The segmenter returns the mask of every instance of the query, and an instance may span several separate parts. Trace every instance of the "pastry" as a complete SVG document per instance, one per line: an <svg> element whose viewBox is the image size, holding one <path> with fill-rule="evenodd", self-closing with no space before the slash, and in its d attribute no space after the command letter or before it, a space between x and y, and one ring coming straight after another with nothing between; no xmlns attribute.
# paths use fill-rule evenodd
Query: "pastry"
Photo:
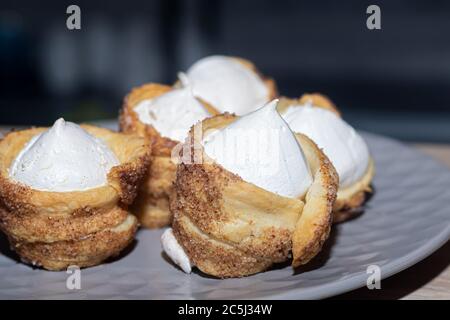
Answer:
<svg viewBox="0 0 450 320"><path fill-rule="evenodd" d="M169 199L172 193L172 184L175 178L176 164L171 160L174 147L184 140L191 126L204 118L218 113L211 105L193 96L190 88L187 84L182 88L178 88L152 83L133 89L131 93L126 96L120 117L120 129L124 132L134 132L150 141L152 148L152 161L147 175L131 211L136 215L143 226L149 228L159 228L170 224L171 218L169 207Z"/></svg>
<svg viewBox="0 0 450 320"><path fill-rule="evenodd" d="M222 278L247 276L268 269L271 265L285 261L292 256L292 266L297 267L310 261L321 249L328 236L332 222L332 206L335 199L338 179L334 168L318 147L306 136L293 133L277 112L276 100L241 118L229 114L225 114L206 119L192 128L182 150L175 183L175 194L171 202L171 208L174 214L172 229L167 229L162 238L163 250L187 273L193 265L206 274Z"/></svg>
<svg viewBox="0 0 450 320"><path fill-rule="evenodd" d="M294 132L302 133L308 136L320 147L333 163L339 176L340 185L336 201L334 205L334 222L340 222L346 220L360 213L367 194L372 191L370 186L374 173L374 164L365 141L353 128L340 117L340 113L332 102L326 97L319 94L305 94L299 100L283 98L279 105L279 111Z"/></svg>
<svg viewBox="0 0 450 320"><path fill-rule="evenodd" d="M133 201L137 193L138 186L148 167L150 159L150 148L146 140L135 135L115 133L109 130L87 125L77 125L60 119L50 128L36 128L12 132L6 135L0 142L0 227L10 240L11 247L19 254L23 261L51 270L60 270L72 265L86 267L98 264L109 257L117 255L133 240L137 225L137 219L128 212L127 208Z"/></svg>
<svg viewBox="0 0 450 320"><path fill-rule="evenodd" d="M213 105L220 113L227 112L234 113L238 115L242 115L250 112L260 107L277 96L276 86L274 81L261 75L252 62L241 58L215 55L203 58L196 62L187 70L186 75L187 80L192 88L194 95Z"/></svg>

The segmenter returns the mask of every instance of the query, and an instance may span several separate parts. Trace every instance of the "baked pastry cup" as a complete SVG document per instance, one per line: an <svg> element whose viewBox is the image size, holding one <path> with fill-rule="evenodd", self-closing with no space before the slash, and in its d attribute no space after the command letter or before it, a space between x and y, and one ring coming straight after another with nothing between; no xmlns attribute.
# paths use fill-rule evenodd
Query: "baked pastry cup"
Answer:
<svg viewBox="0 0 450 320"><path fill-rule="evenodd" d="M362 207L370 194L372 193L371 183L375 172L374 162L372 158L370 158L367 168L364 174L360 179L349 186L343 187L339 187L336 200L333 207L334 222L336 223L345 221L361 213L362 211ZM281 98L278 107L279 112L283 114L287 108L294 106L301 107L309 103L313 107L322 108L332 112L341 118L341 113L332 101L327 97L321 94L314 93L312 94L304 94L299 99Z"/></svg>
<svg viewBox="0 0 450 320"><path fill-rule="evenodd" d="M22 260L49 270L62 270L71 265L86 267L98 264L109 257L117 255L133 240L137 225L137 219L127 211L127 207L132 203L137 193L139 184L147 170L150 159L150 147L146 140L135 135L122 134L88 125L80 125L84 130L103 141L117 157L119 164L109 171L106 185L81 191L57 192L37 190L11 179L8 171L12 163L19 153L32 138L46 130L46 128L36 128L8 133L0 143L0 228L8 236L12 248L18 253Z"/></svg>
<svg viewBox="0 0 450 320"><path fill-rule="evenodd" d="M169 200L172 195L173 191L172 185L175 178L176 165L172 160L172 149L181 143L163 136L151 125L146 124L140 121L138 115L134 110L139 103L145 100L152 100L174 89L169 86L154 83L150 83L133 89L125 98L119 119L120 127L121 131L127 133L135 133L149 141L152 151L152 159L147 176L144 180L136 200L131 209L133 213L137 216L142 226L149 228L160 228L169 225L171 221L171 214L169 208ZM211 115L217 114L217 111L209 104L199 99L202 104Z"/></svg>
<svg viewBox="0 0 450 320"><path fill-rule="evenodd" d="M27 261L35 265L40 265L49 270L63 270L72 265L76 265L80 267L88 267L100 264L109 257L113 257L117 255L122 251L134 240L134 236L138 226L136 217L128 213L126 218L117 225L106 228L75 240L67 240L52 242L30 242L18 241L10 237L10 245L12 249L18 253L22 260Z"/></svg>
<svg viewBox="0 0 450 320"><path fill-rule="evenodd" d="M207 119L192 128L183 148L175 184L175 194L170 204L174 217L172 228L175 237L194 265L206 274L222 278L246 276L266 270L273 264L285 261L292 256L292 266L297 267L310 261L321 249L329 234L332 223L332 208L336 195L338 178L334 168L328 159L310 139L298 133L296 137L302 148L313 176L313 182L306 194L298 198L283 197L247 182L238 176L228 171L208 157L204 152L201 141L208 130L225 128L238 118L227 113Z"/></svg>

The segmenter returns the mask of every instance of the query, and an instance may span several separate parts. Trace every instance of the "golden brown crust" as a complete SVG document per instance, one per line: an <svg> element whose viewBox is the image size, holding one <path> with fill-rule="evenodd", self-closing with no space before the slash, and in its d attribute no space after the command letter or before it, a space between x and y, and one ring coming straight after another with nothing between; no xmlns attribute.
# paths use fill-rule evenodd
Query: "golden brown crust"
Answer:
<svg viewBox="0 0 450 320"><path fill-rule="evenodd" d="M172 218L172 214L170 213L169 202L169 198L165 196L161 196L155 197L146 193L142 193L144 194L139 194L136 200L130 208L130 211L139 219L140 225L146 228L153 229L162 228L171 224Z"/></svg>
<svg viewBox="0 0 450 320"><path fill-rule="evenodd" d="M6 210L0 207L0 229L4 231L11 238L17 241L36 242L54 242L80 238L88 234L94 233L104 229L113 227L124 221L128 215L127 211L117 206L110 208L105 208L100 210L88 212L84 211L78 212L74 212L68 216L43 215L29 214L17 214Z"/></svg>
<svg viewBox="0 0 450 320"><path fill-rule="evenodd" d="M265 270L274 263L285 261L289 256L291 249L294 255L294 266L304 263L318 252L328 235L331 222L331 207L334 200L337 183L336 173L323 153L306 136L299 139L302 146L313 150L306 154L315 165L311 168L316 171L314 192L308 193L306 207L310 209L303 220L304 202L300 199L293 199L279 196L244 181L238 176L224 169L206 156L201 147L201 134L211 129L222 128L236 119L233 115L226 114L207 119L193 127L183 149L182 162L178 165L175 186L175 194L171 202L171 209L174 215L173 227L174 235L186 251L191 260L201 271L219 277L240 277ZM302 236L304 226L313 230L312 235ZM200 152L202 158L200 163L191 163L194 159L198 160L196 152ZM314 208L321 208L315 217Z"/></svg>
<svg viewBox="0 0 450 320"><path fill-rule="evenodd" d="M189 219L180 214L180 218L174 220L173 225L174 234L180 243L190 243L185 248L187 254L191 260L199 263L198 268L206 274L213 275L220 278L237 277L241 277L259 272L268 268L272 265L272 261L257 258L246 254L223 242L212 240L209 236L197 231L196 233L192 231L193 226Z"/></svg>
<svg viewBox="0 0 450 320"><path fill-rule="evenodd" d="M176 170L176 166L169 157L154 156L150 168L148 175L141 187L139 196L131 208L131 210L138 218L142 226L149 228L160 228L170 224L172 216L169 209L169 200L173 192L173 181L175 180Z"/></svg>
<svg viewBox="0 0 450 320"><path fill-rule="evenodd" d="M284 113L289 106L294 105L304 105L308 103L312 103L312 106L322 108L332 112L341 117L341 114L339 110L329 97L319 93L305 93L299 99L293 98L281 97L277 108L280 113Z"/></svg>
<svg viewBox="0 0 450 320"><path fill-rule="evenodd" d="M338 223L346 221L358 215L363 211L362 208L369 194L372 193L371 183L375 173L374 161L371 158L365 175L360 180L351 186L339 189L336 201L333 208L334 216L333 223Z"/></svg>
<svg viewBox="0 0 450 320"><path fill-rule="evenodd" d="M108 175L108 183L115 189L119 196L122 204L129 205L134 201L138 191L138 187L148 170L151 158L151 147L146 139L132 133L119 133L108 130L87 125L82 125L83 128L95 136L102 138L116 155L120 161L119 165L112 168Z"/></svg>
<svg viewBox="0 0 450 320"><path fill-rule="evenodd" d="M171 214L169 210L169 198L172 192L172 184L175 177L176 165L171 161L172 149L180 143L163 136L152 126L140 122L134 108L142 101L155 98L172 90L173 88L169 86L151 83L133 89L125 98L119 120L120 124L120 129L124 132L134 132L149 140L152 146L152 162L150 166L148 174L139 192L139 196L132 208L132 212L138 217L142 226L149 228L159 228L170 224L171 218ZM199 99L210 114L217 114L217 111L210 105Z"/></svg>
<svg viewBox="0 0 450 320"><path fill-rule="evenodd" d="M362 212L361 208L366 200L368 195L372 190L370 186L375 172L373 160L371 160L364 176L358 181L351 186L344 188L339 188L337 198L333 207L333 222L337 223L345 221L354 217ZM294 99L283 97L281 98L278 107L278 111L283 114L291 105L303 105L309 102L315 107L323 108L333 112L341 118L341 114L336 106L327 96L317 93L308 93L303 95L298 99Z"/></svg>
<svg viewBox="0 0 450 320"><path fill-rule="evenodd" d="M297 222L296 228L292 237L293 245L293 267L297 267L310 261L321 250L324 243L329 235L333 219L332 209L335 201L339 182L338 176L334 167L324 153L319 149L315 143L306 136L301 134L296 134L297 139L302 147L313 175L313 182L306 195L304 209L300 218Z"/></svg>
<svg viewBox="0 0 450 320"><path fill-rule="evenodd" d="M137 216L142 226L149 228L159 228L170 224L170 212L167 205L158 206L161 204L168 203L168 194L171 187L172 180L167 179L167 174L175 174L176 167L171 162L171 149L179 143L166 137L161 136L157 130L153 127L140 122L134 108L142 101L155 98L172 90L170 86L151 83L133 89L125 98L119 119L121 132L134 132L147 139L152 146L152 161L149 167L147 175L139 191L138 197L131 208L132 212Z"/></svg>
<svg viewBox="0 0 450 320"><path fill-rule="evenodd" d="M20 242L10 239L12 248L25 260L37 266L41 266L48 270L62 270L72 265L83 267L94 265L108 258L118 254L133 241L135 233L137 229L137 220L133 215L129 215L126 219L118 225L111 228L107 228L78 239L48 243L42 242L26 243L28 242Z"/></svg>
<svg viewBox="0 0 450 320"><path fill-rule="evenodd" d="M118 158L119 164L111 169L108 175L108 185L83 191L69 192L50 192L36 190L9 179L8 171L12 162L28 141L37 134L43 132L46 128L37 128L9 133L0 143L0 228L6 233L14 248L24 260L36 263L49 270L60 269L74 263L81 267L97 264L110 256L114 255L133 239L136 227L130 227L124 234L119 227L127 221L136 219L126 211L126 206L133 201L137 192L137 186L146 173L150 159L151 148L146 140L133 134L121 134L109 130L82 124L83 129L105 142ZM73 255L65 262L54 257L64 257L70 253ZM121 232L113 233L106 230L117 230ZM84 250L84 255L74 256ZM88 250L91 250L91 256L87 258Z"/></svg>

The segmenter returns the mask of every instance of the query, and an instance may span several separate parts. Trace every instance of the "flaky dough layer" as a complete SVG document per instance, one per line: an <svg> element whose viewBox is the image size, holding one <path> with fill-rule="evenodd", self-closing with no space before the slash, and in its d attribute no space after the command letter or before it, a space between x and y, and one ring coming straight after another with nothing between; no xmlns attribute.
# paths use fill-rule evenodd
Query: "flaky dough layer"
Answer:
<svg viewBox="0 0 450 320"><path fill-rule="evenodd" d="M11 239L11 247L20 255L22 259L36 266L41 266L48 270L54 271L67 269L70 265L76 265L80 268L95 265L104 260L117 255L133 241L137 226L137 219L132 215L128 215L125 220L116 226L99 231L88 235L80 239L54 242L50 243L40 242L29 243L25 242L17 242Z"/></svg>

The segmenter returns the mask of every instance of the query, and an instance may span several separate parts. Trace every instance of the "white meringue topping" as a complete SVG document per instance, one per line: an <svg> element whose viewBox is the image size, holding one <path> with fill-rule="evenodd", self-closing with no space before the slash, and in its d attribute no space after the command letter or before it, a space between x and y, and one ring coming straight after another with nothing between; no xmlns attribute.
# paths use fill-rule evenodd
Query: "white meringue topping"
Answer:
<svg viewBox="0 0 450 320"><path fill-rule="evenodd" d="M104 142L90 134L75 123L66 122L60 117L50 129L33 137L25 146L13 162L9 170L9 176L14 180L24 184L36 190L58 192L81 191L106 185L107 181L107 175L112 167L120 163L115 155Z"/></svg>
<svg viewBox="0 0 450 320"><path fill-rule="evenodd" d="M295 198L304 194L312 183L312 178L309 168L302 150L292 131L276 110L278 100L274 100L263 107L238 119L225 128L207 135L203 141L205 153L229 171L238 175L244 180L264 189L282 196Z"/></svg>
<svg viewBox="0 0 450 320"><path fill-rule="evenodd" d="M161 236L161 241L162 247L164 251L176 265L177 265L186 273L191 273L192 265L187 255L184 250L178 242L173 233L172 228L168 228Z"/></svg>
<svg viewBox="0 0 450 320"><path fill-rule="evenodd" d="M192 87L194 95L201 98L209 103L216 108L219 112L223 112L227 111L238 115L242 115L255 110L261 106L268 102L268 98L269 94L268 89L258 74L246 67L235 58L223 56L209 56L198 61L189 68L187 72L187 76Z"/></svg>
<svg viewBox="0 0 450 320"><path fill-rule="evenodd" d="M314 107L309 104L302 106L291 105L282 115L293 131L305 134L313 140L323 150L335 167L340 179L340 186L345 187L349 186L361 179L367 169L370 157L368 148L362 137L347 123L333 112L319 107Z"/></svg>
<svg viewBox="0 0 450 320"><path fill-rule="evenodd" d="M204 107L193 95L190 86L172 90L156 98L142 101L136 106L134 110L138 115L140 121L145 124L152 125L162 136L181 142L187 137L190 127L197 122L211 115Z"/></svg>

